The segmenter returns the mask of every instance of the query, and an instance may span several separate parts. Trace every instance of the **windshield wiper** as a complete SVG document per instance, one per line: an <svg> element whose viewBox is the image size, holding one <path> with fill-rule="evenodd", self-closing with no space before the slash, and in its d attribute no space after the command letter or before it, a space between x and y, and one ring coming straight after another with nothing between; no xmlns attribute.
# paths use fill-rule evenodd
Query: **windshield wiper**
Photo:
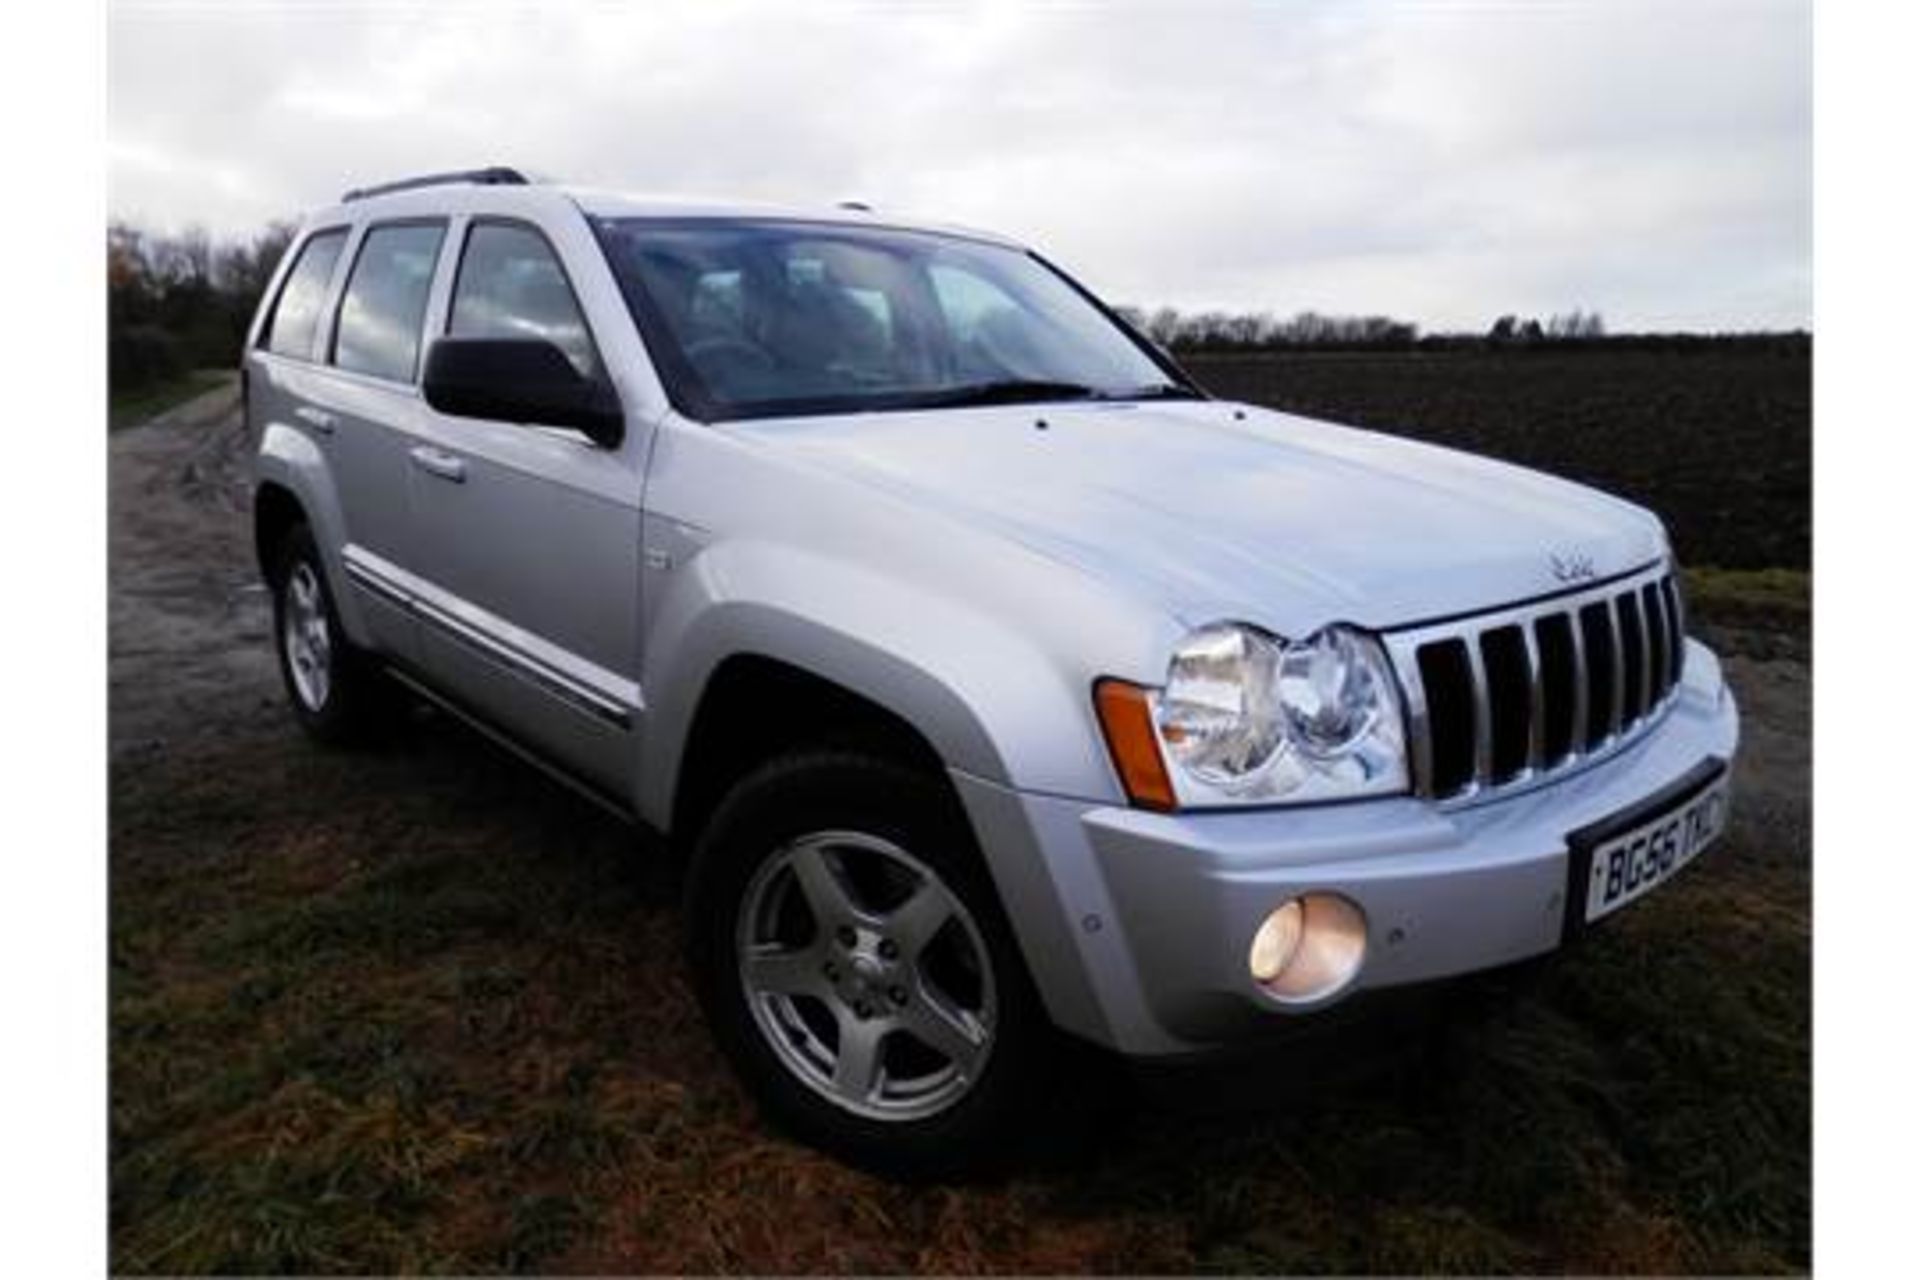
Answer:
<svg viewBox="0 0 1920 1280"><path fill-rule="evenodd" d="M1093 387L1073 382L1023 379L1008 379L972 384L934 391L913 398L917 407L957 407L1057 400L1080 400L1101 398L1101 393Z"/></svg>
<svg viewBox="0 0 1920 1280"><path fill-rule="evenodd" d="M1110 391L1075 382L1038 379L1004 379L934 390L912 398L913 407L937 408L1068 400L1124 401L1166 399L1201 399L1202 395L1193 389L1173 383L1152 384L1130 389Z"/></svg>
<svg viewBox="0 0 1920 1280"><path fill-rule="evenodd" d="M1104 393L1098 398L1105 400L1142 400L1197 399L1205 398L1192 388L1173 383L1158 383L1118 392Z"/></svg>

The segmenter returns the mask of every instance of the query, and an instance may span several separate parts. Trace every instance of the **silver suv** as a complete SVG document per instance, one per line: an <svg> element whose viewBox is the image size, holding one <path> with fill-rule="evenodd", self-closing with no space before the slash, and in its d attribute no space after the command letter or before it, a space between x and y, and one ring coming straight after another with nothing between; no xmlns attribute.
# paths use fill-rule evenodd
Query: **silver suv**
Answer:
<svg viewBox="0 0 1920 1280"><path fill-rule="evenodd" d="M1187 1054L1247 1041L1378 989L1484 969L1549 951L1669 879L1723 829L1738 719L1714 655L1687 636L1667 537L1651 514L1591 490L1486 459L1209 398L1168 358L1045 258L999 237L847 209L786 210L664 202L529 182L510 170L481 170L355 192L309 218L260 308L245 355L245 403L257 441L256 546L276 600L276 639L295 715L323 741L367 734L397 684L431 699L689 853L687 923L692 969L716 1037L769 1115L803 1137L870 1166L923 1174L985 1159L1033 1117L1069 1037L1138 1057Z"/></svg>

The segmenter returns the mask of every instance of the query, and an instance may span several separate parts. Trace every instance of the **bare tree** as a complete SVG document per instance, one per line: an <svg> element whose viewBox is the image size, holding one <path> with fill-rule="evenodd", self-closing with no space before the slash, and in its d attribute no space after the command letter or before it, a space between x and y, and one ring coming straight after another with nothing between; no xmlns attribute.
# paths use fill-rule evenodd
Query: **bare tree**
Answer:
<svg viewBox="0 0 1920 1280"><path fill-rule="evenodd" d="M1163 306L1155 309L1146 323L1146 332L1151 339L1163 347L1172 347L1182 336L1183 319L1175 307Z"/></svg>
<svg viewBox="0 0 1920 1280"><path fill-rule="evenodd" d="M174 234L157 234L119 221L107 228L106 258L108 301L109 374L114 386L121 387L173 377L196 367L231 366L237 359L243 335L259 298L292 237L292 228L278 223L243 241L219 243L202 227Z"/></svg>

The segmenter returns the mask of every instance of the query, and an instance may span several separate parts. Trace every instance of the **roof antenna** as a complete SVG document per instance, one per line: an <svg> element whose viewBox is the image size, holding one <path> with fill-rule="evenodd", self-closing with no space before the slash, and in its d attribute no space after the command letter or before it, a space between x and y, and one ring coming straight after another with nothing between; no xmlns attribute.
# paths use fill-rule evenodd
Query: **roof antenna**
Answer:
<svg viewBox="0 0 1920 1280"><path fill-rule="evenodd" d="M871 204L861 200L847 199L836 202L836 207L846 210L862 212L872 212Z"/></svg>

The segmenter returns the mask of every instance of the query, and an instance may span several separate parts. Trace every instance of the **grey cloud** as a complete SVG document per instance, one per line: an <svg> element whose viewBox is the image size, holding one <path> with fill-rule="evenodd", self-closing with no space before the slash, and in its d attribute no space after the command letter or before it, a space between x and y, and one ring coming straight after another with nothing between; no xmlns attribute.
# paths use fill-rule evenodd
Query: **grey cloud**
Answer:
<svg viewBox="0 0 1920 1280"><path fill-rule="evenodd" d="M1432 327L1482 327L1497 312L1599 307L1616 327L1808 325L1811 311L1810 12L1804 0L1651 5L1619 0L1535 4L1367 3L1094 7L508 6L117 6L110 12L110 202L115 213L234 232L330 199L354 183L425 169L502 161L601 186L816 202L848 196L1028 237L1112 298L1146 303L1390 312Z"/></svg>

